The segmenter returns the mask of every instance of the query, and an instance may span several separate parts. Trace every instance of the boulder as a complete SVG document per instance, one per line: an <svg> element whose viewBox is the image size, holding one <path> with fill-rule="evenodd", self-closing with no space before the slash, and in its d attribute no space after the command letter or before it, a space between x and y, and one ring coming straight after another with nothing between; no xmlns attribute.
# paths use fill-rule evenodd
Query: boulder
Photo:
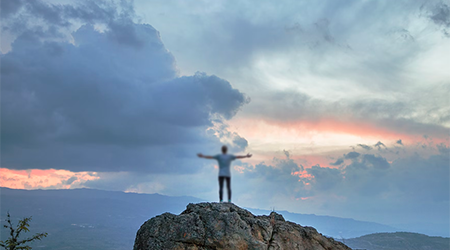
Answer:
<svg viewBox="0 0 450 250"><path fill-rule="evenodd" d="M351 249L342 243L322 235L313 228L286 221L280 214L273 212L269 215L256 216L248 211L230 203L201 203L197 204L189 204L186 210L179 215L167 213L152 218L144 223L137 232L134 246L134 250L166 249L178 249L203 250L210 249L274 249L323 250L327 249L344 250Z"/></svg>

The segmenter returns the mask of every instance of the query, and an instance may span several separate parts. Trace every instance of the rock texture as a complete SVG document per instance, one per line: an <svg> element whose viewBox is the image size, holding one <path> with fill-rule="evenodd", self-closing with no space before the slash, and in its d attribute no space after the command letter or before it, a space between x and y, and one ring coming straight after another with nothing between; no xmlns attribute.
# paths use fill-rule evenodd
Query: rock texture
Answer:
<svg viewBox="0 0 450 250"><path fill-rule="evenodd" d="M274 249L331 250L351 249L344 244L319 234L313 227L303 227L297 224L287 221L279 214L273 212L268 216L256 216L248 211L230 203L200 203L198 204L189 204L186 210L179 215L167 213L157 216L145 222L138 231L135 239L134 250L165 249L196 249L200 250L207 249Z"/></svg>

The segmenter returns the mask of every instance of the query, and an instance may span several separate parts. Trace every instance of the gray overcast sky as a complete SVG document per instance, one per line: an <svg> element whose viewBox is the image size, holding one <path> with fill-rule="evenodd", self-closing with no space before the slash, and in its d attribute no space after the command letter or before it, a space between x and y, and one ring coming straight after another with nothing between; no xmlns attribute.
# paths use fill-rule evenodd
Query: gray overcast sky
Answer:
<svg viewBox="0 0 450 250"><path fill-rule="evenodd" d="M234 202L241 206L338 216L402 226L407 230L417 231L419 227L436 228L436 234L449 236L449 202L450 56L450 5L444 1L154 1L59 1L3 0L2 4L1 69L1 185L14 188L73 188L82 187L172 195L189 195L212 201L217 199L217 171L215 162L198 159L195 153L216 154L224 143L236 154L253 153L254 158L235 162L233 172Z"/></svg>

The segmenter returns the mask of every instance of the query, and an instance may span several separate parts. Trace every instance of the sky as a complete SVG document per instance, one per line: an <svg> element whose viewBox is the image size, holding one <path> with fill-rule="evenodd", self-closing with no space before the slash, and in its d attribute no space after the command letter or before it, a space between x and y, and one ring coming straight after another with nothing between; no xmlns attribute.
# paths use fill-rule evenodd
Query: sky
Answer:
<svg viewBox="0 0 450 250"><path fill-rule="evenodd" d="M214 160L199 159L195 154L216 155L222 145L228 145L232 154L243 155L252 152L253 158L235 161L232 166L233 203L245 207L344 217L393 225L406 230L418 231L422 228L436 228L440 235L449 236L450 161L449 157L450 115L450 3L443 1L369 1L322 0L318 1L240 1L213 0L191 1L110 1L2 0L1 5L1 186L22 189L50 189L85 188L196 197L209 201L218 201L217 164Z"/></svg>

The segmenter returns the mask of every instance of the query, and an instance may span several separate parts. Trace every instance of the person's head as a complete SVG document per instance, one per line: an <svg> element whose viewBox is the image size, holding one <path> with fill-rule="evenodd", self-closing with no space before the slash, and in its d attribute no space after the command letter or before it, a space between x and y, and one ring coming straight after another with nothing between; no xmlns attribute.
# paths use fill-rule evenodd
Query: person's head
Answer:
<svg viewBox="0 0 450 250"><path fill-rule="evenodd" d="M223 145L221 149L222 153L225 154L226 154L228 149L226 145Z"/></svg>

